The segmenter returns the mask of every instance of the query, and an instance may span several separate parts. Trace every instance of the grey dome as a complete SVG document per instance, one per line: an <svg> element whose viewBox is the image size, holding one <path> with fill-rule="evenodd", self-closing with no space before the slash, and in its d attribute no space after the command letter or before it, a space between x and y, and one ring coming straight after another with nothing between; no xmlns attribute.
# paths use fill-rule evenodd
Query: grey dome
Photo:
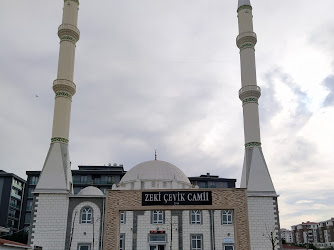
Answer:
<svg viewBox="0 0 334 250"><path fill-rule="evenodd" d="M103 192L99 189L93 186L89 186L81 190L80 191L77 195L80 196L104 196Z"/></svg>
<svg viewBox="0 0 334 250"><path fill-rule="evenodd" d="M148 161L141 163L137 165L127 172L121 180L120 183L134 182L134 181L138 180L145 181L143 180L167 181L171 181L176 180L174 181L190 184L190 182L188 178L180 169L173 165L167 162L163 161L155 160L151 160L153 161Z"/></svg>

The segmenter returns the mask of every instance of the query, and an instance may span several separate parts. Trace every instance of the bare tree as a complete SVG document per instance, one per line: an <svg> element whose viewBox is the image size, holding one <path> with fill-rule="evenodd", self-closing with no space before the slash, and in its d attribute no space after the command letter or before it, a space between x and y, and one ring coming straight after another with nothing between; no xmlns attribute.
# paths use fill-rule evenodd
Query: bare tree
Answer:
<svg viewBox="0 0 334 250"><path fill-rule="evenodd" d="M264 234L263 232L263 236L271 242L272 250L275 250L276 246L280 245L280 237L278 235L278 231L275 225L271 230L269 229L268 228L266 224L266 231Z"/></svg>

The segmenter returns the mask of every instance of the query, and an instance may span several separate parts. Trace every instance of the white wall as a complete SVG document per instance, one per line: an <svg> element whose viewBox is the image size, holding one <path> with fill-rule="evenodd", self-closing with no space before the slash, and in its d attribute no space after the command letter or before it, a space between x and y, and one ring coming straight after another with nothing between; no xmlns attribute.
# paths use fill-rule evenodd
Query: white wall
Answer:
<svg viewBox="0 0 334 250"><path fill-rule="evenodd" d="M277 226L275 224L276 221L275 208L273 197L248 197L248 206L249 222L249 226L251 245L251 250L267 250L272 249L271 242L268 238L268 234L275 229L275 233L279 234ZM275 249L279 249L278 245Z"/></svg>
<svg viewBox="0 0 334 250"><path fill-rule="evenodd" d="M78 205L77 205L73 211L72 217L72 221L71 226L72 224L75 216L74 228L73 233L73 237L71 246L71 250L77 250L78 248L78 244L81 243L89 243L93 246L93 227L94 229L94 249L97 250L99 249L100 236L101 216L101 212L97 205L95 203L89 202L83 202ZM80 223L81 218L80 214L81 208L88 206L92 208L93 210L94 226L93 223L89 224L84 224Z"/></svg>
<svg viewBox="0 0 334 250"><path fill-rule="evenodd" d="M34 225L32 236L32 246L42 246L44 250L63 250L65 246L65 238L66 234L67 218L69 199L67 194L39 194L35 204L35 209L38 211L34 213L36 217L31 219L36 220L36 222L32 224Z"/></svg>

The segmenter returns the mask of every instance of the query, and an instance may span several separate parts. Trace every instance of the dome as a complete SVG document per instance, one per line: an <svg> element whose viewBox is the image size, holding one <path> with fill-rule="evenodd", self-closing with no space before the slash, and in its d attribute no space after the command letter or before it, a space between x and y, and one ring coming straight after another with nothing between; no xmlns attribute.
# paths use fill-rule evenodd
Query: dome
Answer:
<svg viewBox="0 0 334 250"><path fill-rule="evenodd" d="M102 196L104 195L102 191L99 189L93 186L89 186L81 190L80 191L77 195L80 196Z"/></svg>
<svg viewBox="0 0 334 250"><path fill-rule="evenodd" d="M187 188L191 188L192 186L188 178L180 169L173 165L167 162L163 161L155 160L140 163L131 169L124 175L119 184L120 189L148 189Z"/></svg>
<svg viewBox="0 0 334 250"><path fill-rule="evenodd" d="M188 178L180 169L173 165L167 162L163 161L155 160L151 160L153 161L148 161L141 163L137 165L127 172L121 180L121 182L125 182L138 180L163 180L170 181L174 180L191 184Z"/></svg>

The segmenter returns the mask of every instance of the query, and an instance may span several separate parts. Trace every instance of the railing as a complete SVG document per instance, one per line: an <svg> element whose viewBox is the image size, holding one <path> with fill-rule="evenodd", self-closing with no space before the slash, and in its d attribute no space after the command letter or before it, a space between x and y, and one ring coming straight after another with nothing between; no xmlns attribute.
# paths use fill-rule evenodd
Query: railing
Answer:
<svg viewBox="0 0 334 250"><path fill-rule="evenodd" d="M88 184L91 183L87 180L83 181L84 180L73 180L73 184Z"/></svg>
<svg viewBox="0 0 334 250"><path fill-rule="evenodd" d="M17 194L12 190L11 192L11 196L17 199L21 200L21 196Z"/></svg>
<svg viewBox="0 0 334 250"><path fill-rule="evenodd" d="M10 203L10 206L16 208L16 209L20 209L20 206L16 204Z"/></svg>
<svg viewBox="0 0 334 250"><path fill-rule="evenodd" d="M20 185L15 182L14 183L13 181L12 186L20 190L22 190L22 185Z"/></svg>
<svg viewBox="0 0 334 250"><path fill-rule="evenodd" d="M39 180L30 180L29 184L32 185L37 185L38 181Z"/></svg>
<svg viewBox="0 0 334 250"><path fill-rule="evenodd" d="M245 92L250 91L257 91L261 93L261 88L259 86L255 85L249 85L242 87L239 91L239 95L240 95Z"/></svg>
<svg viewBox="0 0 334 250"><path fill-rule="evenodd" d="M257 39L257 37L256 33L252 32L244 32L240 34L239 34L236 39L237 41L242 38L245 37L255 37L253 38Z"/></svg>
<svg viewBox="0 0 334 250"><path fill-rule="evenodd" d="M107 181L97 180L93 180L93 183L96 184L109 184L110 185L115 183L112 181Z"/></svg>

